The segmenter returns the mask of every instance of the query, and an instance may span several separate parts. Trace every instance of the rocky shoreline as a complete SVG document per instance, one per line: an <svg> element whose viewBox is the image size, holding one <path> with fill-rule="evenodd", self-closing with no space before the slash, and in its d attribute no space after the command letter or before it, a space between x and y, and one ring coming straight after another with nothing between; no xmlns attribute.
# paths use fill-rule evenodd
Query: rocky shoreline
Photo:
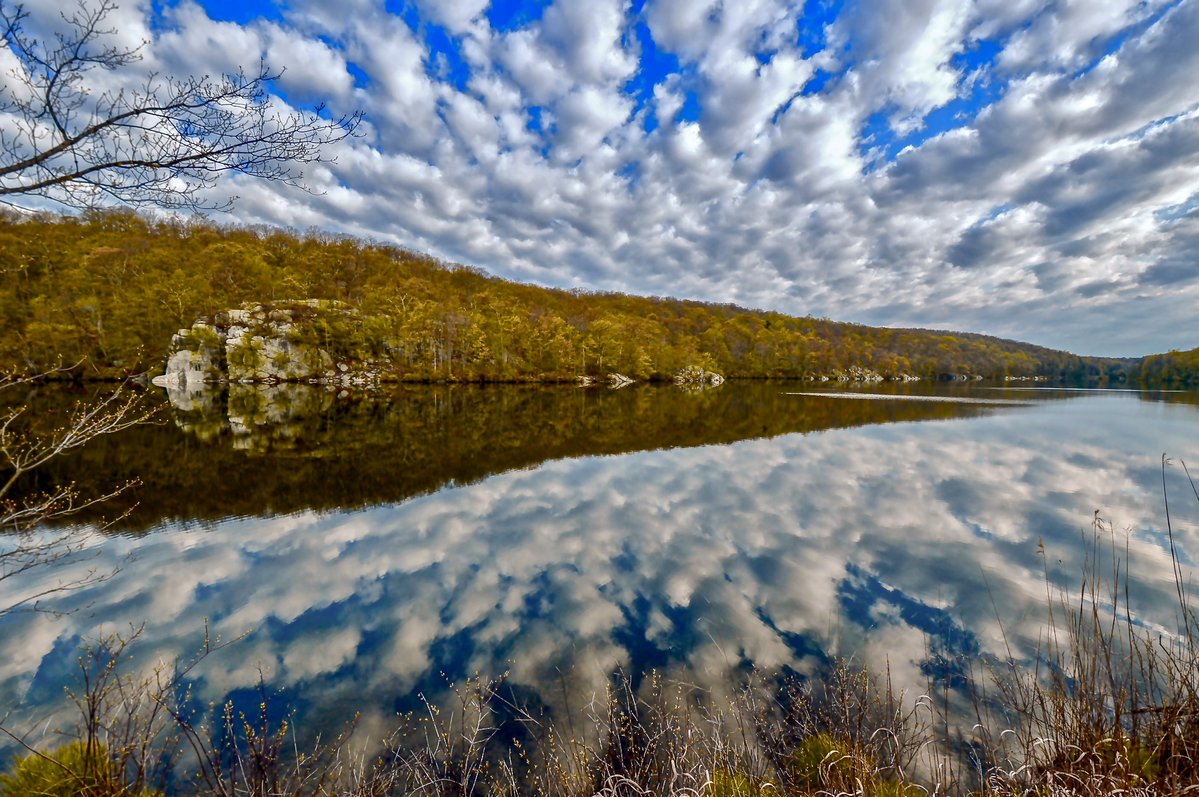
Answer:
<svg viewBox="0 0 1199 797"><path fill-rule="evenodd" d="M205 385L234 384L260 384L271 385L300 383L346 389L369 389L385 382L406 381L399 368L387 355L375 356L366 347L347 345L346 338L365 339L362 317L346 304L331 300L307 299L248 304L196 321L191 327L178 330L172 338L163 374L152 379L154 384L177 391L194 391ZM921 381L921 376L904 373L887 377L872 369L855 366L829 373L796 377L804 381L850 383L910 382ZM678 369L669 380L685 389L706 389L723 385L726 376L694 364ZM624 374L613 372L604 376L580 375L575 380L580 386L622 388L638 381ZM939 381L983 380L982 374L941 374Z"/></svg>

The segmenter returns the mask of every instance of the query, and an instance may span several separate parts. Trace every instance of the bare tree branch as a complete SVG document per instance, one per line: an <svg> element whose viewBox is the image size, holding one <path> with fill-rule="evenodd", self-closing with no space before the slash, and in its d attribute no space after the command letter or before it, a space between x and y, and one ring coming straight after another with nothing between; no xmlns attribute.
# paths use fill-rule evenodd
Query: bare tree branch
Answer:
<svg viewBox="0 0 1199 797"><path fill-rule="evenodd" d="M54 527L53 522L112 500L134 485L130 481L99 495L82 496L73 484L58 485L40 493L26 494L17 489L22 479L56 458L100 436L115 433L148 419L156 410L146 406L138 395L119 387L98 401L77 403L64 422L52 429L38 429L27 423L28 408L19 404L0 411L0 583L63 563L85 557L95 528L74 526ZM38 609L42 598L101 582L113 576L114 571L87 567L81 572L68 570L59 578L14 591L0 606L0 616L21 609ZM0 374L0 393L46 375L30 376Z"/></svg>
<svg viewBox="0 0 1199 797"><path fill-rule="evenodd" d="M79 0L72 13L62 13L59 33L40 37L28 31L29 13L23 5L0 0L0 44L17 63L7 75L0 75L0 204L15 196L40 196L70 207L85 208L109 202L189 209L226 207L232 200L214 203L204 192L229 171L305 188L299 166L326 161L321 148L354 135L362 119L360 112L332 119L322 106L303 113L278 110L267 90L280 75L261 63L254 73L179 78L151 73L137 86L103 90L102 73L123 69L137 62L145 42L131 48L113 45L104 21L117 7L114 0ZM50 430L33 430L24 406L0 411L0 582L76 557L86 549L88 530L62 532L51 529L51 522L114 498L131 485L123 485L103 495L81 496L73 485L58 485L39 495L14 497L16 486L30 473L93 439L141 422L149 413L134 394L119 389L91 405L79 405L63 426ZM91 572L44 587L32 587L11 606L0 605L0 613L34 605L47 594L74 589L107 576ZM0 391L33 379L0 373Z"/></svg>
<svg viewBox="0 0 1199 797"><path fill-rule="evenodd" d="M65 30L48 42L26 32L26 8L0 0L0 39L20 64L0 84L0 196L38 195L72 207L92 207L111 199L124 204L193 209L226 207L233 201L214 202L203 194L223 173L234 172L303 188L301 165L328 161L321 148L354 135L363 117L357 112L334 119L321 105L308 112L283 112L273 105L267 88L281 75L261 63L255 72L181 78L150 74L139 87L95 93L91 72L116 70L140 60L141 46L123 49L107 43L103 19L117 7L112 0L81 0L71 16L63 15Z"/></svg>

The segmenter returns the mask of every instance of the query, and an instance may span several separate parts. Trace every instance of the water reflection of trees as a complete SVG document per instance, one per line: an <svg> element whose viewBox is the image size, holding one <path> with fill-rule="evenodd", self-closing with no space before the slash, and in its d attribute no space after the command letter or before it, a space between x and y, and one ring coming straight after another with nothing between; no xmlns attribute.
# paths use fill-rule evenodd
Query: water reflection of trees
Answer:
<svg viewBox="0 0 1199 797"><path fill-rule="evenodd" d="M12 618L0 672L0 696L17 695L31 708L61 700L61 682L45 676L74 661L76 641L102 622L146 621L146 640L161 657L192 648L200 627L225 640L250 631L231 658L215 662L195 691L207 701L257 705L259 673L294 700L303 728L336 729L349 710L365 709L364 726L373 730L471 674L509 671L512 687L552 715L580 714L617 669L703 684L717 696L729 668L816 673L834 655L853 656L914 689L932 681L945 705L971 707L966 687L990 660L1038 661L1047 593L1069 588L1090 561L1078 533L1097 507L1136 532L1115 541L1135 622L1163 635L1170 631L1174 589L1161 517L1159 452L1165 444L1190 458L1194 438L1191 408L1163 406L1157 420L1132 396L1104 404L990 415L975 422L898 425L609 457L566 459L362 512L309 512L229 521L198 531L108 537L97 543L97 563L130 562L118 581L77 597L88 609L55 621L40 617ZM616 442L647 448L655 441L633 433L661 428L663 439L700 441L738 427L755 436L834 414L836 424L878 413L930 418L975 406L785 398L777 385L733 385L737 390L696 396L622 392L431 390L389 400L320 403L320 423L296 422L305 435L270 433L303 406L279 401L269 414L248 395L231 402L248 432L222 427L207 440L172 431L184 455L215 447L225 480L256 496L255 475L315 484L323 461L334 475L356 457L383 491L386 465L395 471L393 491L414 485L403 475L435 473L438 441L462 436L458 470L570 449L550 445L555 438L581 438L591 452ZM1180 551L1194 551L1194 508L1175 516ZM1168 471L1170 494L1190 494L1181 473ZM323 501L359 488L329 480ZM312 448L324 439L341 445L323 460ZM425 425L378 422L392 416L425 418ZM536 434L520 424L555 422ZM500 408L484 416L480 396Z"/></svg>
<svg viewBox="0 0 1199 797"><path fill-rule="evenodd" d="M95 492L134 477L142 486L102 510L112 517L137 504L121 527L141 531L170 520L200 520L356 507L398 501L452 484L472 483L493 474L563 458L726 443L755 438L875 424L973 416L996 408L936 402L845 401L789 395L781 383L742 383L699 392L648 386L619 390L534 386L407 386L385 394L336 397L323 389L296 385L274 387L234 385L219 392L176 397L174 421L144 426L102 439L75 455L55 461L30 482L29 489L70 482ZM43 413L73 399L65 389L55 387L35 396Z"/></svg>

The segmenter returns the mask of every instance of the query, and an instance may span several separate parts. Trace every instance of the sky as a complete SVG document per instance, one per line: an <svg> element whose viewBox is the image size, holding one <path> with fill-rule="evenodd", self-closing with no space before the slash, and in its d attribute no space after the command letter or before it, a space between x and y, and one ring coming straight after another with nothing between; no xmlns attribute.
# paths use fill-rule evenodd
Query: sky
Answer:
<svg viewBox="0 0 1199 797"><path fill-rule="evenodd" d="M110 15L118 38L147 41L139 69L171 74L223 73L260 62L282 70L274 101L302 109L324 101L333 113L364 111L363 135L330 149L337 162L308 168L309 194L278 184L232 177L218 184L213 197L239 196L231 221L350 233L396 243L515 280L560 287L682 297L869 324L985 332L1085 354L1133 356L1199 344L1199 0L489 0L126 0ZM68 0L44 0L33 13L48 15Z"/></svg>

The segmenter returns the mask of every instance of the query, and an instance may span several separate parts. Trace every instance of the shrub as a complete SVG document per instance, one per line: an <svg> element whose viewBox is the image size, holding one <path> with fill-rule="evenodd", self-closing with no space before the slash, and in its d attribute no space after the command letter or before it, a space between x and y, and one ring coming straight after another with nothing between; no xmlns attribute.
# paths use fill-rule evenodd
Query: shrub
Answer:
<svg viewBox="0 0 1199 797"><path fill-rule="evenodd" d="M794 777L799 784L808 789L815 789L824 785L835 786L853 782L854 772L854 757L849 745L827 733L821 733L804 738L790 758L790 767Z"/></svg>
<svg viewBox="0 0 1199 797"><path fill-rule="evenodd" d="M774 791L767 784L760 783L743 773L735 770L716 770L712 774L707 793L711 797L765 797Z"/></svg>
<svg viewBox="0 0 1199 797"><path fill-rule="evenodd" d="M0 774L0 797L88 797L115 794L121 791L115 782L112 761L105 747L97 743L89 744L83 741L73 741L47 753L32 751L17 760L10 773Z"/></svg>

